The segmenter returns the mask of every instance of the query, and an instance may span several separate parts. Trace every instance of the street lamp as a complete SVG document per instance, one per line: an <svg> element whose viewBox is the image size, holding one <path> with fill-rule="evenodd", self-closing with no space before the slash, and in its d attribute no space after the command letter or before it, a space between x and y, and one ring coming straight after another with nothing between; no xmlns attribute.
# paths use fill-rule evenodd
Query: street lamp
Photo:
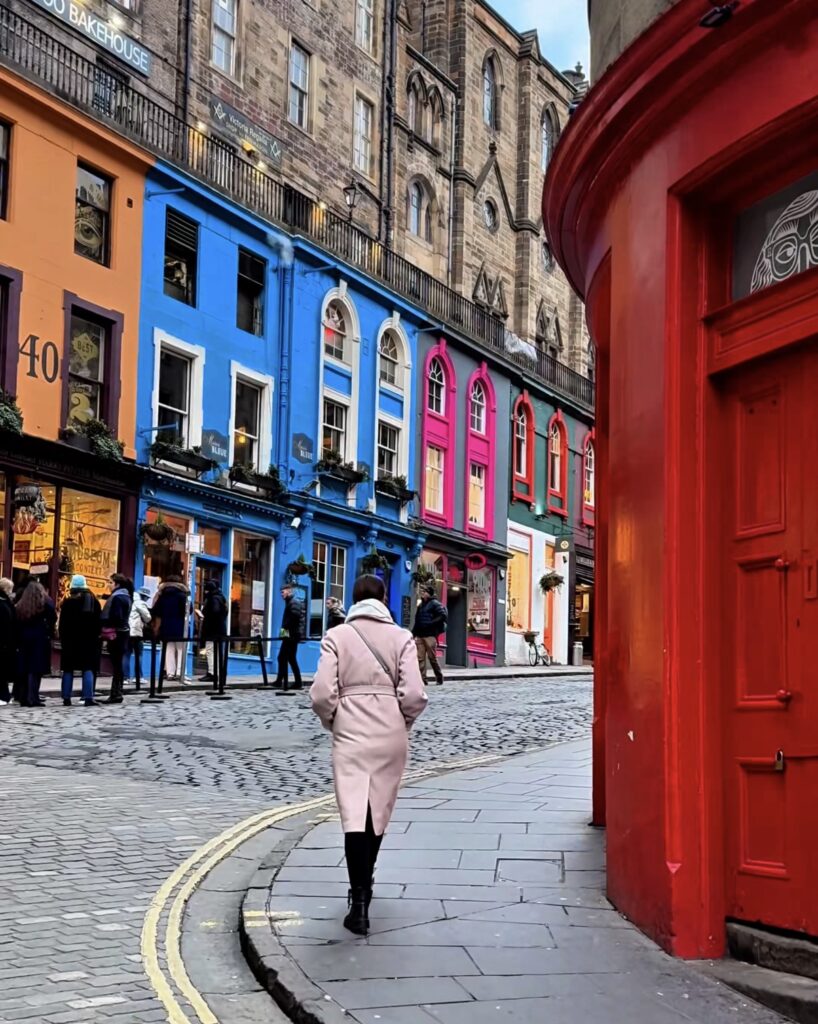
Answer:
<svg viewBox="0 0 818 1024"><path fill-rule="evenodd" d="M359 190L359 184L353 180L350 184L343 189L344 194L348 209L348 218L351 223L354 210L358 202Z"/></svg>

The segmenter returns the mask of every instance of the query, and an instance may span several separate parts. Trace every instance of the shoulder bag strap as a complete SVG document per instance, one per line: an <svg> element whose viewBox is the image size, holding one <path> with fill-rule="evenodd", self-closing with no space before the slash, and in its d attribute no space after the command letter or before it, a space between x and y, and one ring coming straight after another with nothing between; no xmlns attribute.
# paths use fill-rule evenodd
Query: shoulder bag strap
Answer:
<svg viewBox="0 0 818 1024"><path fill-rule="evenodd" d="M347 623L356 633L363 642L373 656L377 661L390 680L397 691L398 684L393 673L382 656L369 642L361 631L352 623Z"/></svg>

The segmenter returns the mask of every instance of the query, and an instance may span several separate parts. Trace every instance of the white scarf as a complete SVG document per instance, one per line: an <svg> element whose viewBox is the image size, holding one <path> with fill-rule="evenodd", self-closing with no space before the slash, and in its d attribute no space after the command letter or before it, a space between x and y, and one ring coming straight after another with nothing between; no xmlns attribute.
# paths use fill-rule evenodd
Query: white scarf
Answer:
<svg viewBox="0 0 818 1024"><path fill-rule="evenodd" d="M345 621L348 623L358 618L363 618L374 619L378 621L394 624L391 614L385 605L380 601L376 599L367 599L356 603L350 608Z"/></svg>

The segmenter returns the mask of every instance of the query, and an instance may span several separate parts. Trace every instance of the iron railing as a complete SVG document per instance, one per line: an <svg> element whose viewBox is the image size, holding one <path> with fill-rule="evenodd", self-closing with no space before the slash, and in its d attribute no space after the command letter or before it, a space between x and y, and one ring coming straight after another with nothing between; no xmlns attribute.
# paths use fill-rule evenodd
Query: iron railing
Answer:
<svg viewBox="0 0 818 1024"><path fill-rule="evenodd" d="M591 410L594 403L593 383L535 346L521 342L506 330L503 322L371 237L366 232L294 188L275 179L227 145L189 125L154 100L112 75L109 70L82 56L10 8L0 5L0 61L47 86L56 96L114 126L117 131L170 162L188 169L234 200L294 235L299 233L384 284L454 330L504 356L534 378Z"/></svg>

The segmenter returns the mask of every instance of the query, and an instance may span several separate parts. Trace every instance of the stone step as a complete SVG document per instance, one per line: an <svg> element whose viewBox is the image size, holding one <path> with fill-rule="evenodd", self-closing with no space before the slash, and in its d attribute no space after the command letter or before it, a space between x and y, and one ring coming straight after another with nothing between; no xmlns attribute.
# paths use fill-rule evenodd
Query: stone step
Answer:
<svg viewBox="0 0 818 1024"><path fill-rule="evenodd" d="M729 953L735 959L772 970L801 976L818 981L818 944L808 939L777 934L764 929L730 921L727 925L727 940Z"/></svg>
<svg viewBox="0 0 818 1024"><path fill-rule="evenodd" d="M800 1024L818 1024L818 981L795 974L786 973L734 960L721 960L700 967L713 978Z"/></svg>

